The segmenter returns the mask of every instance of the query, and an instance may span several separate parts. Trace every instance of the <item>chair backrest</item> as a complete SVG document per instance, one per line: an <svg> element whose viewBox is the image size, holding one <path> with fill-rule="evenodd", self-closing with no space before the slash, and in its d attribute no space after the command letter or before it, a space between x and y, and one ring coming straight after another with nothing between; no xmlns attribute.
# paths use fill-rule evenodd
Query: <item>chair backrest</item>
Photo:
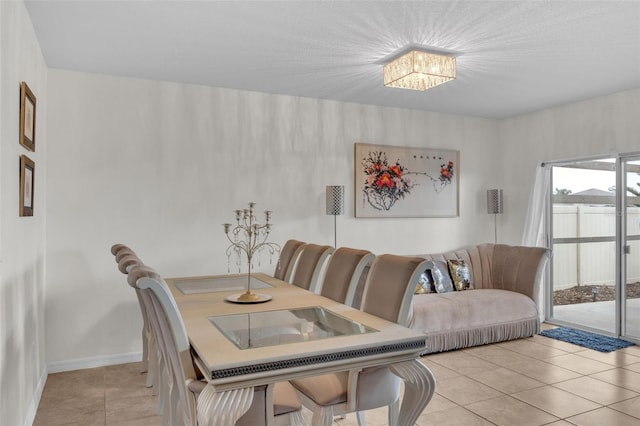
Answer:
<svg viewBox="0 0 640 426"><path fill-rule="evenodd" d="M425 267L426 260L419 257L409 257L384 254L376 257L369 272L365 286L361 308L363 311L402 325L407 325L414 290Z"/></svg>
<svg viewBox="0 0 640 426"><path fill-rule="evenodd" d="M164 359L173 383L177 388L183 411L178 419L184 424L195 424L197 415L195 399L187 387L189 382L197 380L190 351L190 346L185 326L181 317L176 303L165 281L153 269L143 265L138 265L129 271L127 279L128 283L138 291L145 306L154 333L158 342L158 346Z"/></svg>
<svg viewBox="0 0 640 426"><path fill-rule="evenodd" d="M115 259L116 263L119 263L122 258L132 255L137 256L135 252L131 249L127 247L128 248L123 248L118 251L115 255Z"/></svg>
<svg viewBox="0 0 640 426"><path fill-rule="evenodd" d="M298 240L288 240L281 249L277 265L273 276L278 279L288 282L290 281L293 269L296 261L306 243Z"/></svg>
<svg viewBox="0 0 640 426"><path fill-rule="evenodd" d="M120 272L124 274L128 274L130 270L135 267L144 265L142 261L138 257L128 246L121 244L116 244L111 247L111 251L114 255ZM144 303L141 298L140 292L136 289L136 293L141 311L141 313L143 320L143 331L146 331L150 330L149 316Z"/></svg>
<svg viewBox="0 0 640 426"><path fill-rule="evenodd" d="M128 254L122 257L118 262L118 270L124 274L127 274L129 270L138 265L142 265L144 263L134 254Z"/></svg>
<svg viewBox="0 0 640 426"><path fill-rule="evenodd" d="M330 257L325 273L322 286L320 290L320 294L333 300L348 305L352 305L358 282L365 266L369 264L375 259L375 255L369 251L343 247L336 250Z"/></svg>
<svg viewBox="0 0 640 426"><path fill-rule="evenodd" d="M114 256L121 250L127 248L125 249L129 249L130 248L126 245L118 243L113 245L112 246L110 250L111 252Z"/></svg>
<svg viewBox="0 0 640 426"><path fill-rule="evenodd" d="M149 295L153 301L157 301L158 305L154 302L154 309L160 308L166 317L167 323L170 327L170 330L175 341L176 347L179 351L189 350L189 343L185 327L181 317L175 300L166 283L156 271L145 265L140 265L130 270L127 280L131 286L140 290L145 295Z"/></svg>
<svg viewBox="0 0 640 426"><path fill-rule="evenodd" d="M323 266L327 258L333 251L333 247L325 245L307 244L304 247L298 259L291 283L297 286L316 293L319 293L319 276Z"/></svg>

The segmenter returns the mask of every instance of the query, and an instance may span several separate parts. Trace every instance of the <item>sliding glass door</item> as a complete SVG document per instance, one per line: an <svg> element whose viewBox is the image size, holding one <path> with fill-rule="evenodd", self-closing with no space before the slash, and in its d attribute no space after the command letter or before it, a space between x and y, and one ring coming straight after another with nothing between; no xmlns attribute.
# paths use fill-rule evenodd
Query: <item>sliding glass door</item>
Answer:
<svg viewBox="0 0 640 426"><path fill-rule="evenodd" d="M559 163L551 165L551 208L549 212L549 231L553 255L551 265L548 321L556 324L567 325L625 338L636 342L640 342L640 153L618 157Z"/></svg>
<svg viewBox="0 0 640 426"><path fill-rule="evenodd" d="M552 271L551 306L550 319L560 324L573 325L610 334L616 334L616 295L618 291L616 259L616 159L604 158L599 160L579 161L552 166L551 177L551 215Z"/></svg>

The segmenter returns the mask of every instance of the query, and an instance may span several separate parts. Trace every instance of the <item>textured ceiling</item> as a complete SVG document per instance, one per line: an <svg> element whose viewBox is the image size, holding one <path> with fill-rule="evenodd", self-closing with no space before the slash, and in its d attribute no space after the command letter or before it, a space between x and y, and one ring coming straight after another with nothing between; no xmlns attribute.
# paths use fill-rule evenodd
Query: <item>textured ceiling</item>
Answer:
<svg viewBox="0 0 640 426"><path fill-rule="evenodd" d="M346 1L161 1L29 0L25 1L46 60L50 67L273 93L483 117L502 118L625 90L640 87L640 2L636 1ZM382 60L411 43L455 52L458 56L458 79L422 93L382 87Z"/></svg>

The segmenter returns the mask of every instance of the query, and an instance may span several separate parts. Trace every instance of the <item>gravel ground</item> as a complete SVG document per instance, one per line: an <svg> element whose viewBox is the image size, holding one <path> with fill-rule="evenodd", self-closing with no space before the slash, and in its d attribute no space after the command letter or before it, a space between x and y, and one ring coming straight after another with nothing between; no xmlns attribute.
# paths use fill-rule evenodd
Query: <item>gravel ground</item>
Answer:
<svg viewBox="0 0 640 426"><path fill-rule="evenodd" d="M615 300L615 286L603 286L584 285L573 287L568 289L560 290L554 292L554 305L562 305L584 303L598 301L604 301ZM627 298L640 298L640 282L627 284ZM593 289L598 288L598 293L594 296Z"/></svg>

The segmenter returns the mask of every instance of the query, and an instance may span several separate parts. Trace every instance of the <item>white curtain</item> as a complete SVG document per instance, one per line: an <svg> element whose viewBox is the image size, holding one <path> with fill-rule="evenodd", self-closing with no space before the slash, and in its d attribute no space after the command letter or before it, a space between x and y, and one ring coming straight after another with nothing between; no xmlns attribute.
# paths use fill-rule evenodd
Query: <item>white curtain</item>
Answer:
<svg viewBox="0 0 640 426"><path fill-rule="evenodd" d="M550 247L550 242L548 241L547 234L546 214L549 207L550 198L551 166L541 163L536 167L535 177L530 195L522 240L522 245L527 246ZM540 320L544 321L546 317L546 288L549 284L549 275L545 272L543 276L537 299L540 302L538 307ZM547 272L551 261L551 257L547 264Z"/></svg>
<svg viewBox="0 0 640 426"><path fill-rule="evenodd" d="M522 243L523 246L528 246L549 247L546 235L546 228L545 217L548 206L551 176L551 166L546 166L542 163L537 166L532 190L530 196L524 228Z"/></svg>

